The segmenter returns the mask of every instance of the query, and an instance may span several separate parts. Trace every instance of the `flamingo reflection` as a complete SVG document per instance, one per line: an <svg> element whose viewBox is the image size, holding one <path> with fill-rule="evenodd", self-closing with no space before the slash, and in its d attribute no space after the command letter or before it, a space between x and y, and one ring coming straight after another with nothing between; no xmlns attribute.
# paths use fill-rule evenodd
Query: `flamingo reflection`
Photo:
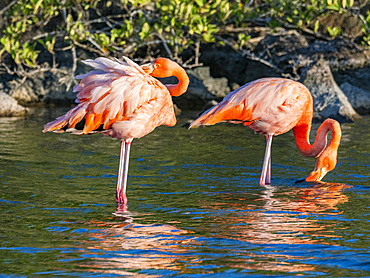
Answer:
<svg viewBox="0 0 370 278"><path fill-rule="evenodd" d="M190 275L197 269L203 274L213 274L216 267L256 271L270 271L286 273L302 273L316 270L317 265L303 262L315 257L313 253L307 254L303 249L301 253L277 252L282 245L296 245L291 248L298 248L299 244L328 244L324 240L334 235L333 228L334 222L318 220L310 214L338 215L342 212L336 206L349 200L342 191L349 186L342 184L316 183L312 186L278 187L266 185L257 195L217 194L216 200L208 197L208 203L204 202L200 207L206 211L201 226L195 229L196 233L179 227L187 226L190 222L184 223L173 221L163 224L150 217L132 216L127 212L106 222L92 221L83 224L93 227L88 234L89 239L84 239L80 242L84 260L77 262L76 268L97 273L141 277L137 272L150 270L154 273L168 273ZM153 220L153 224L138 224L142 220L147 223ZM216 239L222 239L222 243L219 247ZM207 269L207 265L213 266Z"/></svg>
<svg viewBox="0 0 370 278"><path fill-rule="evenodd" d="M125 222L104 222L92 221L85 224L101 228L98 233L89 234L94 240L84 241L83 244L86 244L93 254L97 250L93 260L77 265L86 271L99 272L107 274L130 275L134 275L133 271L142 269L171 270L181 271L182 265L179 261L179 254L186 253L187 249L181 246L190 244L194 237L188 235L192 232L176 228L176 227L169 224L159 224L147 225L134 223L128 218L126 210L126 215ZM103 255L104 251L111 255ZM142 277L138 274L137 277Z"/></svg>
<svg viewBox="0 0 370 278"><path fill-rule="evenodd" d="M348 198L342 191L350 186L344 184L316 182L314 185L305 188L295 187L280 187L265 185L259 196L251 198L249 194L244 197L240 194L236 197L227 193L221 197L224 200L218 204L212 203L212 209L230 209L237 212L215 219L214 221L223 224L225 228L218 232L227 237L236 238L257 244L313 244L320 243L325 244L325 238L329 238L333 236L333 230L329 221L320 221L315 217L307 217L311 214L319 214L335 216L342 213L337 209L337 205L348 201ZM209 205L206 204L202 207L209 209ZM217 230L221 227L217 225Z"/></svg>
<svg viewBox="0 0 370 278"><path fill-rule="evenodd" d="M105 227L100 233L90 234L95 240L84 241L83 244L88 246L92 260L77 264L78 268L97 273L124 275L130 276L135 273L135 277L142 277L135 272L139 270L173 271L173 273L188 275L194 273L192 269L210 264L217 265L221 268L226 267L241 269L278 271L289 272L314 270L314 266L302 263L298 265L293 262L285 262L289 260L297 260L297 256L293 256L282 254L264 254L255 250L229 250L225 247L225 257L219 260L218 256L213 256L214 252L219 253L220 249L215 250L205 242L207 238L194 236L191 232L169 225L143 225L131 223L108 223L92 221L86 224L98 227ZM215 273L213 268L208 270L202 267L202 274L210 274Z"/></svg>

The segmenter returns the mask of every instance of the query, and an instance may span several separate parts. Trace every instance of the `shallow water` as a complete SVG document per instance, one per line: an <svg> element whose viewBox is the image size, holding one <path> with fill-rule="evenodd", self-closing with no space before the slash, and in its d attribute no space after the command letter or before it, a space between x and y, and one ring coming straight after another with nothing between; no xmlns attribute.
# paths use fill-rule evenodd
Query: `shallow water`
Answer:
<svg viewBox="0 0 370 278"><path fill-rule="evenodd" d="M120 145L118 141L101 135L79 136L65 134L41 133L43 124L62 114L65 110L38 111L42 116L25 119L0 118L0 218L0 277L43 277L56 276L79 277L114 277L119 276L152 277L241 277L248 276L361 277L370 276L369 251L369 208L370 117L354 123L342 125L343 137L339 151L337 168L324 178L324 182L315 184L296 181L306 177L314 167L315 160L300 155L291 132L274 138L272 150L272 185L262 187L258 184L265 146L265 138L242 126L224 124L191 130L181 127L187 119L182 117L175 128L160 127L146 137L133 141L131 153L128 186L129 210L122 216L116 216L115 193ZM314 125L313 139L318 127Z"/></svg>

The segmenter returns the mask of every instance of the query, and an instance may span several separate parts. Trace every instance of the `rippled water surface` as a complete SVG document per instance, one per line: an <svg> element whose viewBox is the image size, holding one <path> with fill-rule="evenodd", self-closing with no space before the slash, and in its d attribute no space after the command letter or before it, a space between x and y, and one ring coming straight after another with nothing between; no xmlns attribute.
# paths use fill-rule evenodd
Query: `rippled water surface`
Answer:
<svg viewBox="0 0 370 278"><path fill-rule="evenodd" d="M115 193L120 145L118 141L101 135L79 136L65 134L41 133L44 123L65 112L61 109L54 111L37 111L43 115L26 119L0 118L0 241L0 277L43 277L56 276L79 277L116 277L121 275L140 277L243 277L248 275L255 277L303 276L308 277L370 277L369 242L369 206L370 118L365 118L355 123L342 125L343 137L339 151L337 168L324 178L325 182L315 184L295 181L305 178L314 167L315 159L302 157L295 145L292 132L274 138L272 150L272 185L262 187L258 184L265 146L265 138L242 126L223 124L189 131L181 126L188 120L184 116L174 128L160 127L144 138L133 141L131 155L128 185L129 206L125 215L116 217ZM318 126L314 125L315 132L311 134L313 139Z"/></svg>

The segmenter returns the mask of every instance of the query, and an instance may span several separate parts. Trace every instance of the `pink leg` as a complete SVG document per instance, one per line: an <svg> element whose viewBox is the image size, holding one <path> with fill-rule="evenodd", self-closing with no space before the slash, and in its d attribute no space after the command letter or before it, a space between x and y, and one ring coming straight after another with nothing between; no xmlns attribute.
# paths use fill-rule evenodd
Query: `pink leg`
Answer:
<svg viewBox="0 0 370 278"><path fill-rule="evenodd" d="M270 184L271 182L271 147L272 139L273 135L266 135L266 147L263 165L262 171L260 179L260 185Z"/></svg>
<svg viewBox="0 0 370 278"><path fill-rule="evenodd" d="M271 147L270 149L270 154L268 162L268 165L266 177L266 183L264 184L270 185L271 183ZM272 142L272 137L271 140Z"/></svg>
<svg viewBox="0 0 370 278"><path fill-rule="evenodd" d="M116 196L116 200L118 204L127 204L126 189L128 171L129 157L131 142L132 141L129 141L121 140L121 147L120 158L119 169L117 187Z"/></svg>

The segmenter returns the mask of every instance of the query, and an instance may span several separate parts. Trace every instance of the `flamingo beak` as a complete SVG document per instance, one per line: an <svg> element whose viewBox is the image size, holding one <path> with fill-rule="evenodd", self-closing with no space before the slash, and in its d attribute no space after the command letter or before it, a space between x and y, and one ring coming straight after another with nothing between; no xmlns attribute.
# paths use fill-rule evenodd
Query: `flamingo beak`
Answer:
<svg viewBox="0 0 370 278"><path fill-rule="evenodd" d="M152 62L153 63L149 63L147 64L141 65L141 67L144 71L145 73L150 74L154 71L155 67L154 63Z"/></svg>
<svg viewBox="0 0 370 278"><path fill-rule="evenodd" d="M311 172L309 176L305 179L308 182L321 181L323 177L327 174L328 171L324 168L318 168Z"/></svg>

